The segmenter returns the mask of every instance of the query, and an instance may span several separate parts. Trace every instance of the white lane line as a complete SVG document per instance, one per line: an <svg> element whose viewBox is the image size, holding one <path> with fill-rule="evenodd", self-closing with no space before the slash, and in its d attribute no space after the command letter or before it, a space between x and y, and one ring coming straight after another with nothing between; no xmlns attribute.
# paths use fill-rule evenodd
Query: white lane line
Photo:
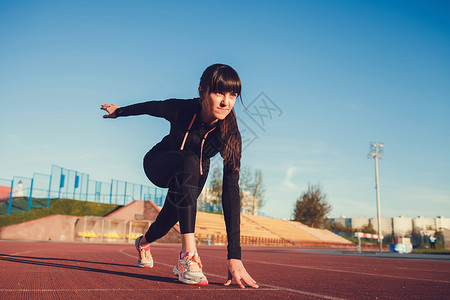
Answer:
<svg viewBox="0 0 450 300"><path fill-rule="evenodd" d="M150 292L159 291L184 291L182 292L190 291L188 292L195 291L200 291L205 292L201 289L192 289L188 290L185 288L162 288L140 289L122 289L118 288L116 289L0 289L0 292L99 292L122 291L128 292L143 291L152 291ZM256 291L260 290L271 291L276 291L277 289L270 288L266 289L253 289L247 288L249 289L238 289L244 291ZM213 291L219 290L217 291L236 291L235 289L225 288L218 288Z"/></svg>
<svg viewBox="0 0 450 300"><path fill-rule="evenodd" d="M270 287L276 289L276 290L280 290L303 295L313 297L324 299L339 300L345 300L345 298L342 298L330 296L314 293L298 290L287 288L277 286L266 284L261 284L260 286Z"/></svg>
<svg viewBox="0 0 450 300"><path fill-rule="evenodd" d="M14 256L23 254L32 252L37 251L39 250L26 250L28 251L16 252L18 253L8 254L9 255Z"/></svg>
<svg viewBox="0 0 450 300"><path fill-rule="evenodd" d="M407 267L395 267L395 269L400 269L408 271L417 271L424 272L441 273L448 274L449 272L450 271L431 269L422 269ZM363 257L372 258L384 258L375 256L374 257L368 256L354 256L343 254L329 253L329 255L342 256L350 257L365 258ZM305 250L300 250L301 252L299 253L306 253L310 254L314 253L323 254L327 254L325 253L321 253ZM391 257L393 258L404 261L411 261L411 259L409 259L402 257ZM433 261L438 263L438 264L443 261ZM294 261L296 260L294 259L288 259Z"/></svg>
<svg viewBox="0 0 450 300"><path fill-rule="evenodd" d="M278 286L266 284L262 284L258 283L260 287L259 289L247 288L243 289L241 288L237 290L279 290L294 293L303 295L313 297L324 299L338 300L342 300L345 298L340 298L314 293L293 289ZM204 274L211 277L215 277L227 280L227 277L225 276L215 274L204 272ZM136 255L132 255L123 251L123 250L127 248L123 248L119 250L119 252L127 256L134 258L136 258ZM170 267L172 268L174 265L167 264L159 262L155 262L155 264L159 264ZM236 289L222 289L225 290L231 290L236 291ZM261 287L267 287L262 289L261 288ZM221 289L216 289L219 290L223 290Z"/></svg>
<svg viewBox="0 0 450 300"><path fill-rule="evenodd" d="M441 283L450 283L450 281L444 280L440 280L421 278L408 277L391 275L379 274L370 273L362 272L351 271L335 269L323 268L317 267L303 266L287 264L273 263L268 262L258 261L245 260L245 262L263 264L282 266L290 267L294 268L309 269L334 272L354 274L381 277L400 279L412 280L419 281L423 281Z"/></svg>

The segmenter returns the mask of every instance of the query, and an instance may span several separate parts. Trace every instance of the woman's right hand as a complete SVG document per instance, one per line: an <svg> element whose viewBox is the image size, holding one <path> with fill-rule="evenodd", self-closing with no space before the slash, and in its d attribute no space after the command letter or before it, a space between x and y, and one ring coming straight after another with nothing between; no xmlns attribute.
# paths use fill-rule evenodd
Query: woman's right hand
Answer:
<svg viewBox="0 0 450 300"><path fill-rule="evenodd" d="M228 273L228 278L225 284L223 285L229 286L234 279L238 285L242 288L245 288L243 282L254 288L259 288L259 286L256 282L248 273L243 265L242 261L237 259L229 259L228 261L227 259Z"/></svg>
<svg viewBox="0 0 450 300"><path fill-rule="evenodd" d="M108 111L108 115L104 115L103 118L117 118L117 116L115 114L116 109L117 109L120 107L114 104L103 104L102 106L101 104L101 109L106 111L107 113Z"/></svg>

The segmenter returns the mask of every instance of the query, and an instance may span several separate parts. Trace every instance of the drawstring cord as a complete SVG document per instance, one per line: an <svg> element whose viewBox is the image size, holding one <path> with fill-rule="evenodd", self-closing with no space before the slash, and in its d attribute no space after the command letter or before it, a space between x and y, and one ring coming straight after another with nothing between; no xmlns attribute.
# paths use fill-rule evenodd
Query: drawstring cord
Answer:
<svg viewBox="0 0 450 300"><path fill-rule="evenodd" d="M217 127L214 127L211 129L203 136L201 144L200 161L199 166L200 164L200 175L203 175L202 162L202 158L204 142L205 142L206 138L210 132L214 130ZM180 150L184 150L183 149L189 133L194 122L196 118L196 114L195 113L189 125L184 137Z"/></svg>
<svg viewBox="0 0 450 300"><path fill-rule="evenodd" d="M203 175L202 163L202 159L203 147L205 141L208 134L216 128L217 127L213 127L212 129L207 132L204 136L202 140L201 146L200 161L200 175Z"/></svg>
<svg viewBox="0 0 450 300"><path fill-rule="evenodd" d="M180 150L183 150L184 148L185 143L191 128L196 118L196 114L195 113L189 125L184 137Z"/></svg>

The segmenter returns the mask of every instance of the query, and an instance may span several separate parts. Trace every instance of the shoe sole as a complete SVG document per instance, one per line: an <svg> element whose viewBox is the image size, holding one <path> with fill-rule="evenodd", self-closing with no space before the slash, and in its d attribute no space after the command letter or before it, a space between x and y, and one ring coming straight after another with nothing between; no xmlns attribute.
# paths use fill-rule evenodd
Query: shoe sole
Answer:
<svg viewBox="0 0 450 300"><path fill-rule="evenodd" d="M178 277L179 281L185 284L192 285L200 285L204 286L208 285L208 281L205 279L198 282L197 282L183 278L176 268L177 267L174 267L173 272L174 275Z"/></svg>
<svg viewBox="0 0 450 300"><path fill-rule="evenodd" d="M141 268L153 268L153 264L142 264L138 263L137 266Z"/></svg>
<svg viewBox="0 0 450 300"><path fill-rule="evenodd" d="M153 266L147 265L136 265L140 268L151 268L149 269L153 268Z"/></svg>

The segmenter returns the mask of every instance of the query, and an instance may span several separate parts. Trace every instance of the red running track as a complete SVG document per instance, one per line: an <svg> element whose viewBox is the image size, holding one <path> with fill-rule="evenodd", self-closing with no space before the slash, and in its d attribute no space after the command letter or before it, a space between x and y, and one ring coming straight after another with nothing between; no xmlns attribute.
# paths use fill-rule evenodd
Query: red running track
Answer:
<svg viewBox="0 0 450 300"><path fill-rule="evenodd" d="M210 285L201 287L182 284L171 273L179 251L179 245L156 244L151 247L156 266L152 269L143 269L135 267L137 251L130 244L110 244L0 241L0 299L181 299L322 299L448 299L450 292L450 259L446 256L432 256L436 259L412 255L406 256L365 256L340 252L329 253L290 247L243 247L243 262L252 276L260 285L259 289L248 288L240 289L237 285L223 286L226 278L226 250L224 246L200 246L199 251Z"/></svg>

